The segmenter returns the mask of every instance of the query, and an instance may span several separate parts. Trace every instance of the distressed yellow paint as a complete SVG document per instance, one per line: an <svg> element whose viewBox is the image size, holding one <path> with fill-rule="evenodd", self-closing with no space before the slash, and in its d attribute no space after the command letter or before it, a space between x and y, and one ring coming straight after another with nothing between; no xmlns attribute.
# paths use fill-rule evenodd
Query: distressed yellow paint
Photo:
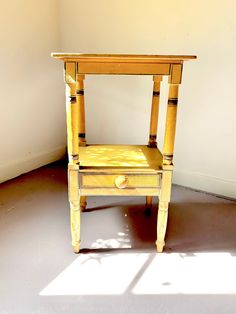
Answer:
<svg viewBox="0 0 236 314"><path fill-rule="evenodd" d="M137 172L137 168L152 169L156 170L161 169L162 165L162 161L163 157L160 151L156 148L150 148L144 145L89 145L85 147L80 147L80 167L89 167L93 168L98 167L109 167L107 168L121 167L136 168Z"/></svg>
<svg viewBox="0 0 236 314"><path fill-rule="evenodd" d="M74 252L78 253L80 249L80 212L86 208L86 197L92 195L146 196L146 208L151 209L153 196L159 196L159 204L157 224L157 237L156 246L158 252L162 252L165 244L165 238L168 216L168 210L171 194L171 185L173 169L173 157L176 125L179 83L181 83L183 62L196 58L196 56L172 55L132 55L106 54L52 53L53 57L65 62L65 77L67 101L67 132L69 161L68 172L68 187L70 207L72 244ZM102 74L153 75L153 92L148 145L87 145L85 135L86 131L85 124L84 92L84 74ZM163 154L158 149L156 141L158 124L160 89L160 84L163 75L167 75L169 79L169 92Z"/></svg>
<svg viewBox="0 0 236 314"><path fill-rule="evenodd" d="M129 174L93 174L89 174L87 175L81 175L81 188L92 187L99 187L104 186L102 187L132 188L148 188L148 187L152 188L156 188L160 187L160 176L156 175L136 174L135 175Z"/></svg>

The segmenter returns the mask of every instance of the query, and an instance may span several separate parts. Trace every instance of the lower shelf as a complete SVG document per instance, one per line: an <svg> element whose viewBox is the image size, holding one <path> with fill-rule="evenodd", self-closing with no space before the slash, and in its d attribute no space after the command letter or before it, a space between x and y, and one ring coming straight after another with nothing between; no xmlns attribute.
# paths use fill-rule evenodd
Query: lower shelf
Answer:
<svg viewBox="0 0 236 314"><path fill-rule="evenodd" d="M161 188L162 164L162 155L157 148L153 148L143 145L87 145L87 146L79 148L79 183L80 195L114 195L133 196L137 195L144 196L148 195L153 196L158 196Z"/></svg>
<svg viewBox="0 0 236 314"><path fill-rule="evenodd" d="M163 157L160 151L156 148L151 148L147 146L143 145L89 145L85 146L80 146L79 151L80 168L86 170L87 168L91 169L98 170L102 168L127 168L131 170L129 171L135 170L154 171L158 171L162 169L162 165Z"/></svg>

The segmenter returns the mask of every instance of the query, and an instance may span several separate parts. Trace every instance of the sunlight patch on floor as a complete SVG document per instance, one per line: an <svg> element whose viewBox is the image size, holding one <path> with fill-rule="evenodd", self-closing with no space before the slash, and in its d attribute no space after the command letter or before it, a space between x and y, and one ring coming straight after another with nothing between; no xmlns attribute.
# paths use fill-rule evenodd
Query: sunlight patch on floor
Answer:
<svg viewBox="0 0 236 314"><path fill-rule="evenodd" d="M94 242L90 246L94 249L107 248L131 248L131 246L130 239L127 238L125 233L121 232L119 232L116 234L120 237L119 238L103 239L98 239Z"/></svg>
<svg viewBox="0 0 236 314"><path fill-rule="evenodd" d="M174 253L168 254L164 253L160 254L153 253L116 253L113 251L109 253L96 253L80 254L71 265L70 265L40 292L40 296L61 295L118 295L127 293L136 295L181 294L222 294L236 294L236 257L226 252L218 253L213 252L205 253Z"/></svg>
<svg viewBox="0 0 236 314"><path fill-rule="evenodd" d="M47 286L39 294L43 296L56 295L118 295L124 293L134 278L146 261L149 254L119 253L117 254L113 252L111 253L100 253L82 254L70 265Z"/></svg>
<svg viewBox="0 0 236 314"><path fill-rule="evenodd" d="M236 294L236 256L232 256L231 254L222 252L216 253L212 253L190 253L188 254L182 253L160 254L156 255L132 291L132 293L141 295L166 294Z"/></svg>

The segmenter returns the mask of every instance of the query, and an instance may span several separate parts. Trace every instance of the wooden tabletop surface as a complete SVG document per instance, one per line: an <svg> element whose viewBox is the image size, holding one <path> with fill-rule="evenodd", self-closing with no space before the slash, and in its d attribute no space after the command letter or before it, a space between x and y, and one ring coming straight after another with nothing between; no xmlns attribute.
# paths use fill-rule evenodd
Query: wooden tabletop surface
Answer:
<svg viewBox="0 0 236 314"><path fill-rule="evenodd" d="M51 56L57 59L66 60L64 61L72 60L84 62L88 61L99 62L140 62L149 63L161 61L170 61L168 62L175 61L185 61L194 59L198 58L194 55L152 55L130 54L94 54L72 53L60 53L54 52L50 54L52 55Z"/></svg>

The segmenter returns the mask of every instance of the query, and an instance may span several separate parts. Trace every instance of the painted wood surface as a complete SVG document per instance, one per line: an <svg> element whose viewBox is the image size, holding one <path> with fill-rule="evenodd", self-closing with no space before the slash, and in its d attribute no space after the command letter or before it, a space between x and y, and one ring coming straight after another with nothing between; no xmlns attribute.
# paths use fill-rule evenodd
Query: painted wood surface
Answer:
<svg viewBox="0 0 236 314"><path fill-rule="evenodd" d="M153 196L158 196L159 200L157 223L157 239L156 244L157 252L162 252L165 244L165 239L168 217L168 207L170 202L173 167L173 160L177 113L178 97L179 86L182 80L183 61L196 59L196 56L173 55L130 55L106 54L52 53L53 58L64 60L66 92L68 155L69 159L68 172L68 185L71 219L72 246L75 253L80 252L80 214L86 207L86 197L92 195L146 196L146 209L151 211ZM84 90L84 77L90 74L102 74L153 75L153 93L151 109L149 136L149 141L147 145L87 145L86 140ZM157 135L159 112L159 102L161 87L162 75L168 75L169 88L163 153L158 149Z"/></svg>
<svg viewBox="0 0 236 314"><path fill-rule="evenodd" d="M148 169L159 170L162 166L162 161L163 157L161 153L158 148L151 148L144 145L105 145L100 144L96 145L89 145L85 147L80 147L80 168L87 167L95 168L98 167L109 167L107 168L120 167L135 168Z"/></svg>
<svg viewBox="0 0 236 314"><path fill-rule="evenodd" d="M54 52L50 54L52 57L65 61L79 61L86 62L90 61L97 62L126 62L130 63L137 62L141 62L152 63L156 61L164 61L169 63L177 61L177 62L190 60L198 58L196 56L192 55L151 55L129 54L94 54L72 53L60 53Z"/></svg>

